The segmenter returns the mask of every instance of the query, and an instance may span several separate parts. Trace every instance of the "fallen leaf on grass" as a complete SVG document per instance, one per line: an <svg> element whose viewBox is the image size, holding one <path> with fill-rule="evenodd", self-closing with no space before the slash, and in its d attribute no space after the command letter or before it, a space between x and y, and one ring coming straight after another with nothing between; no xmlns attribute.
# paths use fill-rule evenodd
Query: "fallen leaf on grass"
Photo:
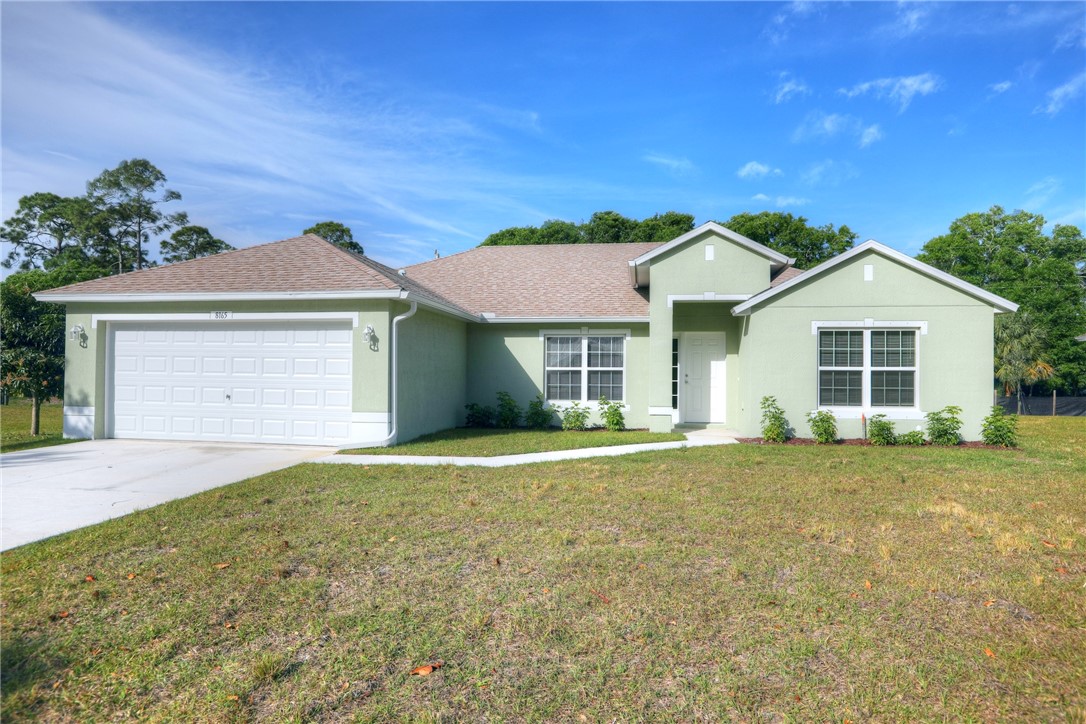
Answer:
<svg viewBox="0 0 1086 724"><path fill-rule="evenodd" d="M138 574L132 573L128 573L126 577L128 580L132 580L136 578Z"/></svg>
<svg viewBox="0 0 1086 724"><path fill-rule="evenodd" d="M68 610L64 610L57 613L49 615L49 619L52 621L56 621L62 619L68 618L70 614Z"/></svg>
<svg viewBox="0 0 1086 724"><path fill-rule="evenodd" d="M93 582L97 579L92 575L86 575L84 579L85 582Z"/></svg>
<svg viewBox="0 0 1086 724"><path fill-rule="evenodd" d="M604 595L593 589L589 591L599 598L603 603L608 604L612 601Z"/></svg>
<svg viewBox="0 0 1086 724"><path fill-rule="evenodd" d="M1057 567L1055 570L1059 573L1065 575L1069 572L1066 568L1061 566L1062 567Z"/></svg>
<svg viewBox="0 0 1086 724"><path fill-rule="evenodd" d="M417 667L410 672L410 675L424 677L422 676L427 676L435 670L440 668L444 665L443 661L439 660L430 664Z"/></svg>
<svg viewBox="0 0 1086 724"><path fill-rule="evenodd" d="M982 604L986 607L989 607L993 605L994 605L995 601L994 599L991 599L986 601Z"/></svg>
<svg viewBox="0 0 1086 724"><path fill-rule="evenodd" d="M984 652L988 657L990 657L994 658L996 655L990 648L986 648L985 647Z"/></svg>
<svg viewBox="0 0 1086 724"><path fill-rule="evenodd" d="M397 540L397 536L393 536L389 538L387 542L394 542Z"/></svg>
<svg viewBox="0 0 1086 724"><path fill-rule="evenodd" d="M231 563L227 562L222 562L220 563L216 563L214 567L221 570L231 566Z"/></svg>
<svg viewBox="0 0 1086 724"><path fill-rule="evenodd" d="M1056 544L1051 542L1047 540L1042 540L1042 544L1046 547L1053 548L1057 547Z"/></svg>
<svg viewBox="0 0 1086 724"><path fill-rule="evenodd" d="M225 698L230 701L239 701L240 696L236 695L229 695Z"/></svg>
<svg viewBox="0 0 1086 724"><path fill-rule="evenodd" d="M865 585L865 589L869 590L872 588L872 584L869 580L865 580L864 587Z"/></svg>

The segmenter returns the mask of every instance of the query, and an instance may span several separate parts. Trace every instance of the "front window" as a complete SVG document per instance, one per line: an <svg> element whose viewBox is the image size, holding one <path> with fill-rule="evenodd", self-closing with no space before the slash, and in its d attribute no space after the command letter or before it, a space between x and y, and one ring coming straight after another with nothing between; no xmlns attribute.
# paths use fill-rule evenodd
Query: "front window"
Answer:
<svg viewBox="0 0 1086 724"><path fill-rule="evenodd" d="M819 407L915 407L917 362L916 348L917 330L820 330L818 337L818 393Z"/></svg>
<svg viewBox="0 0 1086 724"><path fill-rule="evenodd" d="M595 401L602 395L613 401L624 401L624 336L602 336L547 336L545 344L546 398L552 401Z"/></svg>

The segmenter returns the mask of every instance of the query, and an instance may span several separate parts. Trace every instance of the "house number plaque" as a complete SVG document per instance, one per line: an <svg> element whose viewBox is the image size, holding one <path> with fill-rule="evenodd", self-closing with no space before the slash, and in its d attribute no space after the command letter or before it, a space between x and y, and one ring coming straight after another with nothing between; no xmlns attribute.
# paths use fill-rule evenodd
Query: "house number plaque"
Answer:
<svg viewBox="0 0 1086 724"><path fill-rule="evenodd" d="M210 318L216 320L225 320L232 319L233 312L229 311L214 311L210 313Z"/></svg>

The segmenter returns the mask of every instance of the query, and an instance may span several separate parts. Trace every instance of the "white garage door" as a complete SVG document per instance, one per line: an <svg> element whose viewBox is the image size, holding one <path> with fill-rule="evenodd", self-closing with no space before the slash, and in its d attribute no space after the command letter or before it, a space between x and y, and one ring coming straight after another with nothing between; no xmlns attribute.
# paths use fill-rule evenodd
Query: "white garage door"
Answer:
<svg viewBox="0 0 1086 724"><path fill-rule="evenodd" d="M115 324L111 326L112 372L110 433L111 437L333 445L346 442L350 433L352 348L350 324L285 322L259 323L188 323Z"/></svg>

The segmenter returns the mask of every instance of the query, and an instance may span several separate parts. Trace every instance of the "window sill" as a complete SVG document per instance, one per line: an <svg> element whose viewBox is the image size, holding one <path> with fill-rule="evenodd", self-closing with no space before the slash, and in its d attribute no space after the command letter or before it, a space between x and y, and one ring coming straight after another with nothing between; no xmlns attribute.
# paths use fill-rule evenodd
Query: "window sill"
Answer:
<svg viewBox="0 0 1086 724"><path fill-rule="evenodd" d="M872 407L868 408L858 407L833 407L827 406L818 408L814 411L830 411L837 419L860 419L863 415L869 419L874 415L884 415L891 420L925 420L925 414L919 408L893 407Z"/></svg>

